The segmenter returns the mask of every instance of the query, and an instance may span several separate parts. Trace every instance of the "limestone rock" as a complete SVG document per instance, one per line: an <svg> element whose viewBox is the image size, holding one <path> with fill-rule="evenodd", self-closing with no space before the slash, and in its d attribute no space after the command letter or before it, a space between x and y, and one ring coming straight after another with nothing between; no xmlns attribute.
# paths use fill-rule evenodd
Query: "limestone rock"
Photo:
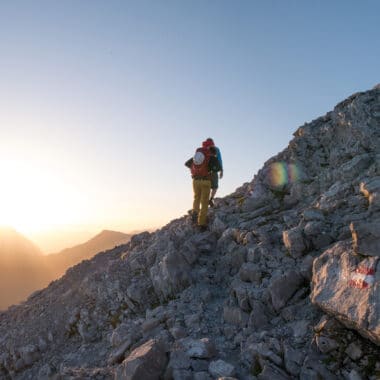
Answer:
<svg viewBox="0 0 380 380"><path fill-rule="evenodd" d="M375 212L380 210L380 178L379 176L371 178L368 178L364 180L360 184L360 192L368 199L369 205L369 209L371 212Z"/></svg>
<svg viewBox="0 0 380 380"><path fill-rule="evenodd" d="M215 346L213 342L208 338L196 339L189 338L185 338L179 341L180 344L186 352L186 354L191 358L196 358L203 359L212 358L215 354Z"/></svg>
<svg viewBox="0 0 380 380"><path fill-rule="evenodd" d="M361 334L380 346L380 303L375 300L380 300L380 267L378 257L370 257L363 259L353 254L349 244L345 243L337 243L315 260L313 268L313 281L311 298L313 303L319 306L326 312L333 315L349 328L355 328Z"/></svg>
<svg viewBox="0 0 380 380"><path fill-rule="evenodd" d="M192 281L191 272L191 268L181 253L172 249L154 266L151 268L150 272L151 278L155 291L161 298L166 299L172 295L190 285Z"/></svg>
<svg viewBox="0 0 380 380"><path fill-rule="evenodd" d="M289 230L283 232L283 239L285 246L288 250L291 256L297 258L302 256L306 249L306 244L304 240L303 233L302 229L299 227L294 227L293 229Z"/></svg>
<svg viewBox="0 0 380 380"><path fill-rule="evenodd" d="M208 370L211 375L215 378L226 377L230 377L234 376L235 372L235 370L234 366L220 359L215 361L210 362L210 364Z"/></svg>
<svg viewBox="0 0 380 380"><path fill-rule="evenodd" d="M242 326L246 326L249 319L249 315L240 308L238 307L225 306L223 309L223 315L224 321L225 321L232 324Z"/></svg>
<svg viewBox="0 0 380 380"><path fill-rule="evenodd" d="M371 221L353 222L349 225L352 233L353 243L353 247L356 253L361 255L372 256L376 256L380 257L380 219Z"/></svg>
<svg viewBox="0 0 380 380"><path fill-rule="evenodd" d="M135 349L122 363L117 370L115 380L125 380L123 379L138 380L143 379L150 380L154 380L158 379L165 369L167 362L167 358L165 350L163 346L159 341L151 340L141 346Z"/></svg>
<svg viewBox="0 0 380 380"><path fill-rule="evenodd" d="M273 308L278 312L281 308L285 306L287 302L302 285L304 280L300 273L294 270L290 270L282 276L276 279L270 284L269 289L271 297Z"/></svg>
<svg viewBox="0 0 380 380"><path fill-rule="evenodd" d="M248 262L243 264L240 269L239 274L242 281L250 282L258 284L262 281L261 280L262 274L255 264L251 263Z"/></svg>

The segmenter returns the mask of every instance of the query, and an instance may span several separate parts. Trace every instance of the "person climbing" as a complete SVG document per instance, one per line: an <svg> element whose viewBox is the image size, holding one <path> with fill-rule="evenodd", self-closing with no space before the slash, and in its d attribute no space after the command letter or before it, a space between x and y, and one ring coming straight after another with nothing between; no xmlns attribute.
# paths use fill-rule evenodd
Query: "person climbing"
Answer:
<svg viewBox="0 0 380 380"><path fill-rule="evenodd" d="M216 171L211 172L211 193L209 201L209 204L212 208L214 205L214 198L216 194L218 187L218 178L222 179L223 177L223 165L221 153L219 148L215 146L214 142L212 138L207 138L202 144L202 146L206 148L209 147L214 147L216 151L216 156L218 160L220 169Z"/></svg>
<svg viewBox="0 0 380 380"><path fill-rule="evenodd" d="M211 188L211 173L220 171L220 167L219 162L216 156L216 152L215 147L199 147L196 151L194 156L185 162L185 165L190 169L193 180L193 194L194 192L193 207L191 213L192 219L195 224L196 221L201 232L207 230L207 214Z"/></svg>

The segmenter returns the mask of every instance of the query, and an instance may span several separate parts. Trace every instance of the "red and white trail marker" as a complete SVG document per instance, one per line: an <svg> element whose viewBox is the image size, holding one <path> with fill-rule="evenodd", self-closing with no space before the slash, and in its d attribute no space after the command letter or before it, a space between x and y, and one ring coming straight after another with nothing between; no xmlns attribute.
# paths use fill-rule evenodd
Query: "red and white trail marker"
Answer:
<svg viewBox="0 0 380 380"><path fill-rule="evenodd" d="M349 281L349 286L355 288L366 289L372 286L375 280L375 269L373 268L363 266L359 266L353 273L352 271L351 277Z"/></svg>

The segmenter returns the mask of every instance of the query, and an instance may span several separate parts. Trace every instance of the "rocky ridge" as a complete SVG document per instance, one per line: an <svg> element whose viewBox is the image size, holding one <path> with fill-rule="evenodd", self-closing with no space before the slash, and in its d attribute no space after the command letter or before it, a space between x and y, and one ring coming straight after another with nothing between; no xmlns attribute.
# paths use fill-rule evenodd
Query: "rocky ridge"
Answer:
<svg viewBox="0 0 380 380"><path fill-rule="evenodd" d="M197 379L257 379L262 380L303 379L378 379L380 375L380 240L380 88L354 94L325 115L299 128L285 150L269 160L253 179L225 198L218 200L215 208L210 211L210 230L200 234L187 216L175 220L157 232L135 235L129 243L102 253L70 269L63 278L31 296L27 301L0 314L0 379Z"/></svg>

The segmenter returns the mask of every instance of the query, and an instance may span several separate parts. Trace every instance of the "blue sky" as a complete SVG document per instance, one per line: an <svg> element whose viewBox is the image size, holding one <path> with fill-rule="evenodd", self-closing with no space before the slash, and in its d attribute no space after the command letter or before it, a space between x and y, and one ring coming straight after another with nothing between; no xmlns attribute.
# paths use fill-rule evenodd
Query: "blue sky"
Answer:
<svg viewBox="0 0 380 380"><path fill-rule="evenodd" d="M224 155L225 176L220 183L219 196L231 193L244 182L250 181L266 160L286 147L297 127L329 111L340 101L355 92L369 89L379 82L380 3L374 0L356 1L210 1L160 0L142 1L4 1L0 3L0 156L6 188L0 195L3 216L0 224L12 224L29 234L70 226L74 230L80 226L90 231L103 228L127 230L160 226L184 214L191 206L192 197L190 176L183 163L206 137L212 136Z"/></svg>

